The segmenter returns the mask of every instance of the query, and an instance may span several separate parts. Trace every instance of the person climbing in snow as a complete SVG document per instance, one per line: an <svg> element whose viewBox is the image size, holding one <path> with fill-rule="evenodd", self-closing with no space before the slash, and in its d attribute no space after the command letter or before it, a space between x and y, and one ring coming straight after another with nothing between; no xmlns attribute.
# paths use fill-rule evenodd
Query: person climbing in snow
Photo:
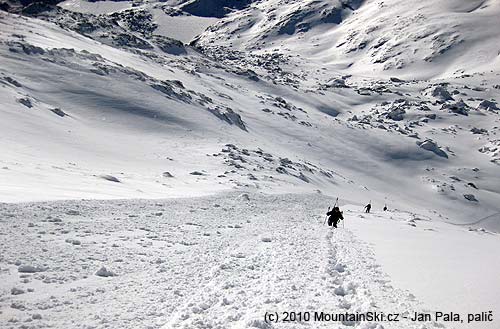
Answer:
<svg viewBox="0 0 500 329"><path fill-rule="evenodd" d="M365 209L365 213L370 213L371 207L371 202L367 204L364 208Z"/></svg>
<svg viewBox="0 0 500 329"><path fill-rule="evenodd" d="M343 214L340 210L339 207L335 206L332 210L327 212L327 216L329 216L328 221L328 225L337 228L337 223L338 225L339 221L345 219L343 218Z"/></svg>
<svg viewBox="0 0 500 329"><path fill-rule="evenodd" d="M383 211L387 211L388 210L387 205L384 205Z"/></svg>

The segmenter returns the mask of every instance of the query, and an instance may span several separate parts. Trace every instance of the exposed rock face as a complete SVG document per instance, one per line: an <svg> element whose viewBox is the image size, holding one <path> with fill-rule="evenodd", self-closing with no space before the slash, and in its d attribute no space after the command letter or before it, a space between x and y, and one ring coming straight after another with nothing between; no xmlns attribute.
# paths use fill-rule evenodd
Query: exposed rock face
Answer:
<svg viewBox="0 0 500 329"><path fill-rule="evenodd" d="M233 125L233 124L237 126L241 129L246 131L247 129L245 124L242 119L240 115L229 108L224 109L220 107L215 107L217 108L209 108L209 111L213 114L220 119L225 121L230 124Z"/></svg>
<svg viewBox="0 0 500 329"><path fill-rule="evenodd" d="M30 14L34 14L53 9L57 4L64 0L0 0L0 10L16 13Z"/></svg>
<svg viewBox="0 0 500 329"><path fill-rule="evenodd" d="M453 100L453 98L446 88L447 87L441 86L437 86L432 89L431 94L434 97L439 101L444 102L448 101Z"/></svg>
<svg viewBox="0 0 500 329"><path fill-rule="evenodd" d="M388 118L395 121L400 121L404 119L404 115L406 112L404 109L397 107L393 108L391 108L389 113L387 113L387 118Z"/></svg>
<svg viewBox="0 0 500 329"><path fill-rule="evenodd" d="M491 158L490 162L500 165L500 139L498 140L494 140L490 141L485 145L478 150L480 152L490 156Z"/></svg>
<svg viewBox="0 0 500 329"><path fill-rule="evenodd" d="M176 55L183 55L187 54L187 51L183 44L180 41L163 36L155 35L151 39L154 44L164 52L169 54Z"/></svg>
<svg viewBox="0 0 500 329"><path fill-rule="evenodd" d="M472 194L465 194L463 195L466 200L474 202L478 202L478 201L474 195Z"/></svg>
<svg viewBox="0 0 500 329"><path fill-rule="evenodd" d="M96 276L105 277L112 277L117 275L113 272L107 269L103 265L95 274Z"/></svg>
<svg viewBox="0 0 500 329"><path fill-rule="evenodd" d="M442 150L438 145L437 143L430 139L425 140L424 142L419 141L415 143L421 148L428 151L432 152L441 157L448 158L448 157L447 153Z"/></svg>
<svg viewBox="0 0 500 329"><path fill-rule="evenodd" d="M469 130L474 134L486 134L489 132L486 130L487 129L474 127Z"/></svg>
<svg viewBox="0 0 500 329"><path fill-rule="evenodd" d="M470 107L462 100L459 101L451 104L445 104L440 108L443 110L447 110L450 112L461 115L468 116L469 110L470 112Z"/></svg>
<svg viewBox="0 0 500 329"><path fill-rule="evenodd" d="M195 16L208 17L212 17L221 18L223 17L234 9L238 10L243 9L253 2L252 0L207 0L195 0L184 5L181 9Z"/></svg>
<svg viewBox="0 0 500 329"><path fill-rule="evenodd" d="M491 101L485 100L483 100L478 106L478 110L496 111L499 111L500 109L498 108L496 103Z"/></svg>

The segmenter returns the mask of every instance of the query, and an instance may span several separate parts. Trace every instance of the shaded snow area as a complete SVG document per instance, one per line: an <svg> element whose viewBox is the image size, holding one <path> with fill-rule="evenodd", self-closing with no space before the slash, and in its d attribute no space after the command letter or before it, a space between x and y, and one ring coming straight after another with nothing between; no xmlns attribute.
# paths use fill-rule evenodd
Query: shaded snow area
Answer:
<svg viewBox="0 0 500 329"><path fill-rule="evenodd" d="M127 200L105 201L67 201L14 204L3 204L0 209L1 259L0 319L3 328L44 327L129 328L447 328L461 328L439 321L420 323L402 319L397 323L377 321L367 322L299 322L266 324L264 313L285 311L339 313L392 312L411 317L414 312L463 312L500 311L498 285L492 285L500 274L498 248L500 241L497 235L455 226L398 210L365 214L360 207L341 200L346 222L334 231L324 224L325 206L335 200L319 195L275 195L227 193L208 197L147 201ZM463 328L497 328L497 322L468 325Z"/></svg>

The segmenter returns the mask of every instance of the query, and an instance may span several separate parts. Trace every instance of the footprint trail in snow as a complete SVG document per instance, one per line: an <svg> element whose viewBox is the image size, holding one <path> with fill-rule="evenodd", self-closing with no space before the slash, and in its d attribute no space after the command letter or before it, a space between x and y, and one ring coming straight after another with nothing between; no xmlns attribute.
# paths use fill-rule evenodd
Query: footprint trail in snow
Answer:
<svg viewBox="0 0 500 329"><path fill-rule="evenodd" d="M411 293L395 289L376 261L370 247L347 229L330 230L323 222L324 207L333 200L320 195L252 195L248 198L233 193L209 197L165 200L69 201L0 205L0 231L2 239L0 262L1 297L0 302L0 321L8 328L20 328L28 324L38 328L55 327L116 328L358 328L362 329L443 327L436 323L417 324L403 319L399 323L379 322L341 322L305 321L266 323L264 319L265 312L360 313L371 311L400 313L422 311L422 307Z"/></svg>

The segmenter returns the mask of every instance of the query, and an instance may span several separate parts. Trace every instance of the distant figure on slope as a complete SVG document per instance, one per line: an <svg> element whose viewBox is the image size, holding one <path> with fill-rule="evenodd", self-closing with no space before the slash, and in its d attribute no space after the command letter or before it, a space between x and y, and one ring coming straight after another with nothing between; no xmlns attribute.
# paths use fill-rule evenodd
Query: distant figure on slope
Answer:
<svg viewBox="0 0 500 329"><path fill-rule="evenodd" d="M339 221L345 219L343 218L343 214L340 210L339 207L335 206L332 210L327 212L327 216L329 216L328 221L328 225L337 228L337 225Z"/></svg>
<svg viewBox="0 0 500 329"><path fill-rule="evenodd" d="M371 207L371 200L370 203L369 203L364 207L365 211L365 213L370 213Z"/></svg>
<svg viewBox="0 0 500 329"><path fill-rule="evenodd" d="M383 211L387 211L388 210L387 205L384 205Z"/></svg>

